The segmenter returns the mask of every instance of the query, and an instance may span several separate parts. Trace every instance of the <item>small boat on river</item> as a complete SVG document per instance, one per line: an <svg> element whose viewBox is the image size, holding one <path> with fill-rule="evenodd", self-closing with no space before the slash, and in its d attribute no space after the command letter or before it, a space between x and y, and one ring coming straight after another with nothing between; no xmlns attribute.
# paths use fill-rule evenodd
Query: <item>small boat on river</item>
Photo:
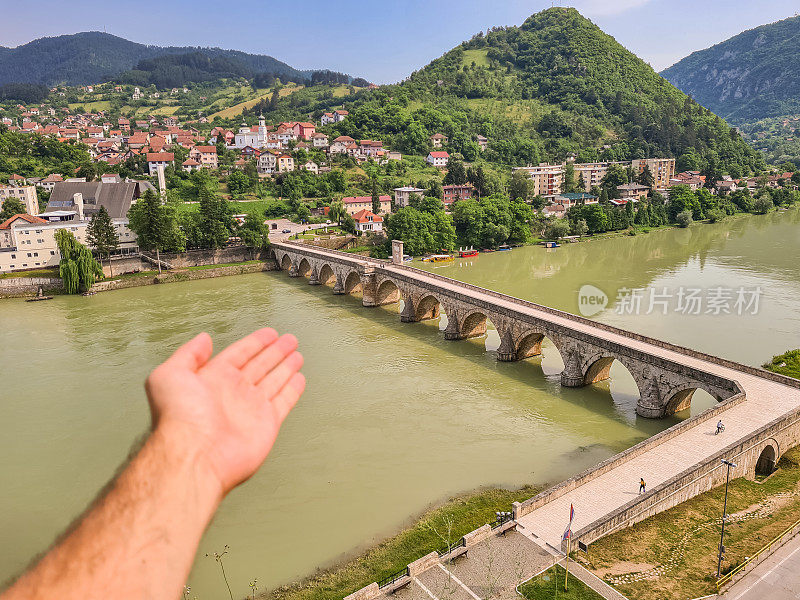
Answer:
<svg viewBox="0 0 800 600"><path fill-rule="evenodd" d="M478 251L471 247L469 248L464 248L459 250L459 256L463 258L464 257L473 257L478 256Z"/></svg>
<svg viewBox="0 0 800 600"><path fill-rule="evenodd" d="M510 251L512 250L511 246L507 245L502 245L497 248L498 251Z"/></svg>
<svg viewBox="0 0 800 600"><path fill-rule="evenodd" d="M448 254L440 254L438 255L433 255L423 258L423 262L437 263L453 261L455 256Z"/></svg>

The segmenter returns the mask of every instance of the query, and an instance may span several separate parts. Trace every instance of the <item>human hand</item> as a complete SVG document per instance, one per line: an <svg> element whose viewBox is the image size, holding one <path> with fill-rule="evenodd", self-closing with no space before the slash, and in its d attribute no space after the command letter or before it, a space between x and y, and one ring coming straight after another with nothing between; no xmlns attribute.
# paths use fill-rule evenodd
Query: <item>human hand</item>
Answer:
<svg viewBox="0 0 800 600"><path fill-rule="evenodd" d="M196 454L203 464L208 466L220 482L222 496L250 477L266 458L277 436L281 424L305 389L305 377L298 371L303 363L302 355L296 351L297 341L293 335L278 336L274 329L260 329L229 346L212 359L212 340L208 334L202 333L179 348L172 356L149 375L145 385L151 409L154 430L164 431L167 439L174 440L176 452Z"/></svg>

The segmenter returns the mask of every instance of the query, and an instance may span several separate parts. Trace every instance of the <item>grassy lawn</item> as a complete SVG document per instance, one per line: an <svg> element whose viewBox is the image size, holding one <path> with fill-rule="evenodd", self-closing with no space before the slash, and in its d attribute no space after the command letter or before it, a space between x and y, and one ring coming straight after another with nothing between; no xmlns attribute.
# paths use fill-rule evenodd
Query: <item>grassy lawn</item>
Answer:
<svg viewBox="0 0 800 600"><path fill-rule="evenodd" d="M520 586L519 590L523 596L529 600L551 600L558 597L564 600L602 600L602 597L570 573L567 592L564 590L565 570L562 566L557 565L544 573Z"/></svg>
<svg viewBox="0 0 800 600"><path fill-rule="evenodd" d="M187 270L203 270L219 268L223 267L243 265L260 263L263 261L255 260L251 260L247 261L218 263L216 264L203 265L199 265L185 268Z"/></svg>
<svg viewBox="0 0 800 600"><path fill-rule="evenodd" d="M283 600L337 600L371 583L397 572L411 562L447 544L434 530L442 530L451 527L452 539L456 539L486 523L494 521L496 511L509 510L512 503L532 497L538 491L530 486L514 491L498 489L485 490L469 495L452 499L442 506L431 510L422 515L414 525L362 554L339 565L323 571L303 581L274 590L265 597Z"/></svg>
<svg viewBox="0 0 800 600"><path fill-rule="evenodd" d="M60 276L58 267L51 268L37 269L16 271L7 273L0 274L0 279L19 278L59 278Z"/></svg>
<svg viewBox="0 0 800 600"><path fill-rule="evenodd" d="M784 375L795 378L800 379L800 350L792 350L780 355L776 356L769 362L762 365L766 369Z"/></svg>
<svg viewBox="0 0 800 600"><path fill-rule="evenodd" d="M471 66L474 61L477 66L489 66L488 53L487 49L471 49L463 51L463 65Z"/></svg>
<svg viewBox="0 0 800 600"><path fill-rule="evenodd" d="M721 517L724 498L724 485L631 527L615 533L592 544L585 562L599 576L612 583L631 600L692 598L714 593ZM781 460L777 472L760 483L738 478L730 483L728 506L729 522L726 526L725 540L726 554L723 561L723 573L739 564L769 542L800 517L800 449L794 449L787 452ZM640 581L629 581L635 572L646 574L647 578ZM664 566L662 573L646 572Z"/></svg>
<svg viewBox="0 0 800 600"><path fill-rule="evenodd" d="M235 214L250 214L256 212L263 215L268 202L267 200L256 200L252 201L228 201ZM177 202L173 204L179 214L188 213L193 213L199 211L199 203L191 203Z"/></svg>

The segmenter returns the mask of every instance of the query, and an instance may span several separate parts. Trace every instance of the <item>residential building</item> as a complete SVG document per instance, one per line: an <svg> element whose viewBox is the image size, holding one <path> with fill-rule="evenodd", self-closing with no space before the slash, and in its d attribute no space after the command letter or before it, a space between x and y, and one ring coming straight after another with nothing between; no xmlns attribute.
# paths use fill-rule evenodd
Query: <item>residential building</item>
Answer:
<svg viewBox="0 0 800 600"><path fill-rule="evenodd" d="M486 150L489 142L487 138L481 135L477 135L476 138L476 142L482 151Z"/></svg>
<svg viewBox="0 0 800 600"><path fill-rule="evenodd" d="M190 173L193 171L199 170L201 167L200 163L196 160L190 158L182 163L181 167L182 171Z"/></svg>
<svg viewBox="0 0 800 600"><path fill-rule="evenodd" d="M561 205L567 209L574 206L583 205L597 204L599 201L598 197L588 193L563 193L553 198L553 204Z"/></svg>
<svg viewBox="0 0 800 600"><path fill-rule="evenodd" d="M470 183L460 185L447 185L443 186L443 202L447 207L457 200L465 200L472 199L475 194L475 187Z"/></svg>
<svg viewBox="0 0 800 600"><path fill-rule="evenodd" d="M218 168L218 159L216 146L210 145L208 146L196 146L191 149L188 156L199 163L202 168L207 168L214 169Z"/></svg>
<svg viewBox="0 0 800 600"><path fill-rule="evenodd" d="M148 171L150 176L154 176L157 174L159 166L166 168L173 165L174 159L174 154L170 152L161 152L157 153L147 153L146 158L148 166Z"/></svg>
<svg viewBox="0 0 800 600"><path fill-rule="evenodd" d="M341 153L347 153L347 148L355 143L354 139L348 136L340 136L335 138L331 144L329 150L330 154Z"/></svg>
<svg viewBox="0 0 800 600"><path fill-rule="evenodd" d="M295 170L294 160L292 156L288 154L280 154L277 158L277 168L278 172L286 172Z"/></svg>
<svg viewBox="0 0 800 600"><path fill-rule="evenodd" d="M326 134L317 132L312 137L312 143L315 148L324 148L328 146L328 137Z"/></svg>
<svg viewBox="0 0 800 600"><path fill-rule="evenodd" d="M363 209L352 215L355 222L356 230L363 233L366 232L379 232L383 231L383 218L366 209Z"/></svg>
<svg viewBox="0 0 800 600"><path fill-rule="evenodd" d="M426 158L426 162L431 165L438 168L446 168L448 164L449 160L449 153L445 151L431 151Z"/></svg>
<svg viewBox="0 0 800 600"><path fill-rule="evenodd" d="M564 165L550 165L543 163L537 166L515 168L514 171L520 170L526 172L533 182L533 195L551 199L560 194L563 188L564 176Z"/></svg>
<svg viewBox="0 0 800 600"><path fill-rule="evenodd" d="M630 183L618 186L617 189L620 193L620 199L625 200L630 200L634 201L645 200L650 192L650 187L635 183Z"/></svg>
<svg viewBox="0 0 800 600"><path fill-rule="evenodd" d="M403 186L405 187L394 188L395 198L395 207L400 208L405 207L410 205L410 199L413 194L422 198L426 190L410 186Z"/></svg>
<svg viewBox="0 0 800 600"><path fill-rule="evenodd" d="M272 151L267 150L258 157L256 165L258 174L261 175L268 175L274 173L277 168L277 157Z"/></svg>
<svg viewBox="0 0 800 600"><path fill-rule="evenodd" d="M440 133L436 133L430 136L429 140L433 148L440 148L444 145L448 143L448 137Z"/></svg>
<svg viewBox="0 0 800 600"><path fill-rule="evenodd" d="M0 184L0 210L5 201L11 198L19 200L25 207L26 212L30 215L39 215L38 197L35 186L21 185L4 185Z"/></svg>
<svg viewBox="0 0 800 600"><path fill-rule="evenodd" d="M364 209L372 211L372 196L361 196L359 197L346 197L342 199L345 209L351 216ZM391 213L391 198L387 195L379 195L379 213Z"/></svg>
<svg viewBox="0 0 800 600"><path fill-rule="evenodd" d="M308 161L304 164L300 166L301 170L303 170L311 172L315 175L319 173L319 167L314 161Z"/></svg>
<svg viewBox="0 0 800 600"><path fill-rule="evenodd" d="M651 158L649 159L636 159L631 162L631 166L635 173L639 174L643 173L646 167L648 167L654 179L654 189L666 189L670 186L670 182L675 176L676 159L672 158Z"/></svg>

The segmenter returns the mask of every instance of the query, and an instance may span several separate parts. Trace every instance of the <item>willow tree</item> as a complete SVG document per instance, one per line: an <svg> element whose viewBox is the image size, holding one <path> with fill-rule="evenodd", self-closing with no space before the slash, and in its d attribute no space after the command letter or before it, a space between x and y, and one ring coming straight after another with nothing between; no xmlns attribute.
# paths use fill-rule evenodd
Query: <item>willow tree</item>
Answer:
<svg viewBox="0 0 800 600"><path fill-rule="evenodd" d="M88 291L97 279L103 277L102 267L95 259L89 249L78 241L71 232L65 229L60 229L55 233L55 237L61 257L59 272L66 292L72 294Z"/></svg>

